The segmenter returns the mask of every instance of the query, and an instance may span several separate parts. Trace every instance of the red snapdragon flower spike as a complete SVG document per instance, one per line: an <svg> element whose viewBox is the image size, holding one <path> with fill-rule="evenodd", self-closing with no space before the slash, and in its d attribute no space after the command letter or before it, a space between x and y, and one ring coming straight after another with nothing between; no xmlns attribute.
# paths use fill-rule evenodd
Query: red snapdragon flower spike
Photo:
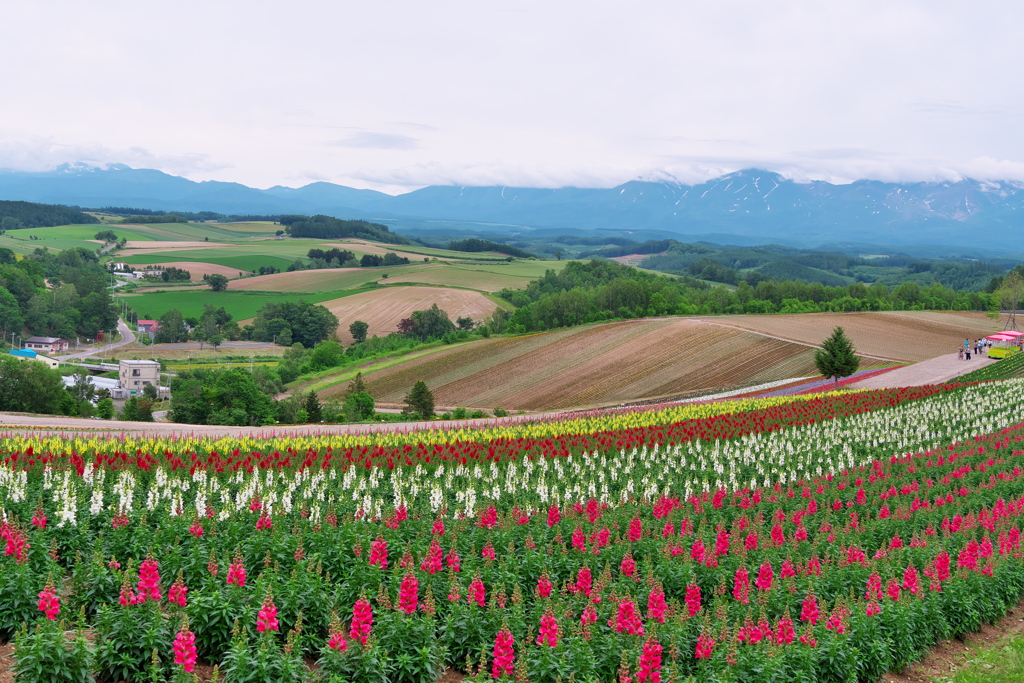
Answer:
<svg viewBox="0 0 1024 683"><path fill-rule="evenodd" d="M874 572L868 577L867 586L865 593L865 599L870 601L873 600L880 600L882 596L882 580L878 572Z"/></svg>
<svg viewBox="0 0 1024 683"><path fill-rule="evenodd" d="M344 634L341 630L336 630L329 634L328 647L336 651L343 651L347 650L347 641Z"/></svg>
<svg viewBox="0 0 1024 683"><path fill-rule="evenodd" d="M31 546L27 541L27 536L20 529L13 527L9 527L5 524L3 528L3 538L7 541L5 552L6 556L14 556L17 563L21 564L27 560L27 552Z"/></svg>
<svg viewBox="0 0 1024 683"><path fill-rule="evenodd" d="M643 535L643 529L642 522L639 518L635 517L629 523L628 533L627 537L630 542L637 542L641 540Z"/></svg>
<svg viewBox="0 0 1024 683"><path fill-rule="evenodd" d="M186 628L178 632L173 643L174 662L181 665L186 673L192 673L196 663L197 653L195 645L195 635Z"/></svg>
<svg viewBox="0 0 1024 683"><path fill-rule="evenodd" d="M481 552L481 556L485 559L492 560L492 561L496 559L496 555L495 550L493 546L490 541L487 541L484 546Z"/></svg>
<svg viewBox="0 0 1024 683"><path fill-rule="evenodd" d="M421 564L421 570L431 575L439 572L443 570L443 550L436 540L433 540L426 556Z"/></svg>
<svg viewBox="0 0 1024 683"><path fill-rule="evenodd" d="M490 505L486 509L482 511L478 524L481 528L492 529L497 525L497 511L494 505Z"/></svg>
<svg viewBox="0 0 1024 683"><path fill-rule="evenodd" d="M279 623L277 617L277 609L269 592L265 598L261 607L257 615L257 631L261 633L271 631L275 631L279 630Z"/></svg>
<svg viewBox="0 0 1024 683"><path fill-rule="evenodd" d="M182 607L187 607L187 594L188 590L180 578L172 586L168 592L168 603Z"/></svg>
<svg viewBox="0 0 1024 683"><path fill-rule="evenodd" d="M757 589L761 591L769 591L773 588L774 573L770 562L765 561L760 567L756 584Z"/></svg>
<svg viewBox="0 0 1024 683"><path fill-rule="evenodd" d="M47 522L47 518L41 506L40 506L33 515L31 523L42 530L46 529Z"/></svg>
<svg viewBox="0 0 1024 683"><path fill-rule="evenodd" d="M549 508L548 512L547 523L549 528L553 527L559 523L560 519L560 513L557 504L552 504Z"/></svg>
<svg viewBox="0 0 1024 683"><path fill-rule="evenodd" d="M471 604L475 602L479 607L485 607L485 588L481 579L477 576L471 580L468 590L467 601Z"/></svg>
<svg viewBox="0 0 1024 683"><path fill-rule="evenodd" d="M714 639L709 635L703 632L698 638L695 648L695 659L709 658L712 656L715 643Z"/></svg>
<svg viewBox="0 0 1024 683"><path fill-rule="evenodd" d="M506 675L512 675L514 670L514 639L508 628L503 626L501 630L496 634L493 649L493 663L491 672L493 678L498 679Z"/></svg>
<svg viewBox="0 0 1024 683"><path fill-rule="evenodd" d="M553 648L558 646L559 638L559 627L556 619L553 613L549 608L544 614L541 619L539 633L537 640L537 645L546 645Z"/></svg>
<svg viewBox="0 0 1024 683"><path fill-rule="evenodd" d="M454 573L459 573L461 569L460 561L460 557L456 551L455 547L453 546L447 555L445 560L447 568Z"/></svg>
<svg viewBox="0 0 1024 683"><path fill-rule="evenodd" d="M820 617L816 597L813 592L808 592L802 604L801 615L800 617L801 621L808 622L813 625L816 625Z"/></svg>
<svg viewBox="0 0 1024 683"><path fill-rule="evenodd" d="M578 524L573 531L571 537L572 548L578 552L585 553L586 551L585 535L581 527Z"/></svg>
<svg viewBox="0 0 1024 683"><path fill-rule="evenodd" d="M620 566L620 571L624 576L635 577L637 566L631 552L627 551L622 560Z"/></svg>
<svg viewBox="0 0 1024 683"><path fill-rule="evenodd" d="M438 516L435 520L432 529L432 535L439 536L444 536L445 532L445 525L443 520L441 516Z"/></svg>
<svg viewBox="0 0 1024 683"><path fill-rule="evenodd" d="M536 586L535 593L538 599L550 597L553 587L553 585L548 577L547 573L545 571L539 578Z"/></svg>
<svg viewBox="0 0 1024 683"><path fill-rule="evenodd" d="M271 529L273 525L270 517L266 515L261 515L257 521L255 529L260 530L267 530Z"/></svg>
<svg viewBox="0 0 1024 683"><path fill-rule="evenodd" d="M369 560L369 566L378 566L385 570L388 566L388 557L387 542L382 536L378 535L377 539L371 542L371 550Z"/></svg>
<svg viewBox="0 0 1024 683"><path fill-rule="evenodd" d="M162 593L159 587L160 582L159 565L157 561L150 557L143 561L140 566L139 573L139 578L137 587L138 593L137 598L139 602L143 602L148 599L154 602L159 602L162 597Z"/></svg>
<svg viewBox="0 0 1024 683"><path fill-rule="evenodd" d="M590 568L588 566L584 566L578 571L576 584L575 585L575 591L590 598L592 590L592 576Z"/></svg>
<svg viewBox="0 0 1024 683"><path fill-rule="evenodd" d="M660 643L652 637L645 642L638 664L638 669L636 679L638 683L661 683L661 677L662 655L663 649Z"/></svg>
<svg viewBox="0 0 1024 683"><path fill-rule="evenodd" d="M749 604L749 573L744 565L740 565L735 574L734 579L734 584L733 595L736 600L743 604Z"/></svg>
<svg viewBox="0 0 1024 683"><path fill-rule="evenodd" d="M362 597L353 605L353 615L351 623L349 637L358 641L366 647L367 639L371 632L373 621L372 609L369 601Z"/></svg>
<svg viewBox="0 0 1024 683"><path fill-rule="evenodd" d="M914 595L918 595L920 591L918 570L911 564L910 564L905 568L902 588Z"/></svg>
<svg viewBox="0 0 1024 683"><path fill-rule="evenodd" d="M581 624L586 625L596 623L597 619L597 614L596 610L592 604L587 604L581 615Z"/></svg>
<svg viewBox="0 0 1024 683"><path fill-rule="evenodd" d="M660 584L656 584L649 593L647 614L649 619L661 623L665 623L665 613L667 609L667 604L664 592Z"/></svg>
<svg viewBox="0 0 1024 683"><path fill-rule="evenodd" d="M418 581L412 573L406 573L400 586L398 609L404 613L411 614L415 612L418 606Z"/></svg>
<svg viewBox="0 0 1024 683"><path fill-rule="evenodd" d="M794 624L788 613L778 620L775 630L774 638L776 645L787 645L792 643L795 638L795 633Z"/></svg>
<svg viewBox="0 0 1024 683"><path fill-rule="evenodd" d="M190 527L189 533L198 539L204 535L204 530L197 518Z"/></svg>
<svg viewBox="0 0 1024 683"><path fill-rule="evenodd" d="M37 606L40 611L44 612L48 620L55 620L60 611L60 606L59 601L52 583L47 583L43 590L38 595L38 599Z"/></svg>
<svg viewBox="0 0 1024 683"><path fill-rule="evenodd" d="M692 583L687 586L685 600L689 614L691 617L701 610L701 591L699 585Z"/></svg>
<svg viewBox="0 0 1024 683"><path fill-rule="evenodd" d="M247 574L240 556L236 555L230 565L226 580L227 585L236 585L239 587L245 587L247 578Z"/></svg>
<svg viewBox="0 0 1024 683"><path fill-rule="evenodd" d="M629 599L625 599L619 602L615 619L609 619L609 626L613 628L620 633L626 633L630 635L644 635L644 627L637 612L636 603Z"/></svg>
<svg viewBox="0 0 1024 683"><path fill-rule="evenodd" d="M873 600L869 600L866 605L865 612L866 616L871 617L881 613L882 612L881 608L877 602Z"/></svg>

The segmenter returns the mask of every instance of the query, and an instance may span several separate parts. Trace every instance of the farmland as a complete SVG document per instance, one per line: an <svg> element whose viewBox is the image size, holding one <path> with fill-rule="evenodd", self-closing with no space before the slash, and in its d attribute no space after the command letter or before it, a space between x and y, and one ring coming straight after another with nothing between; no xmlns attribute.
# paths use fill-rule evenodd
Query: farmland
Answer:
<svg viewBox="0 0 1024 683"><path fill-rule="evenodd" d="M686 320L656 319L592 325L521 337L490 339L440 351L366 375L372 393L382 402L399 402L417 378L426 380L440 405L542 410L597 405L674 396L704 389L750 385L794 377L816 375L811 348L738 330ZM339 385L322 392L327 396L344 389Z"/></svg>
<svg viewBox="0 0 1024 683"><path fill-rule="evenodd" d="M436 304L454 320L460 317L470 317L479 322L491 314L497 307L496 303L479 292L447 288L405 286L352 294L339 299L325 300L321 303L346 324L339 326L338 336L346 344L353 342L347 328L350 322L360 320L368 324L368 336L383 336L396 331L399 321L408 317L413 311L427 309Z"/></svg>
<svg viewBox="0 0 1024 683"><path fill-rule="evenodd" d="M436 681L447 667L468 673L472 680L579 681L736 680L872 681L915 660L935 641L962 636L1001 616L1024 596L1021 530L1024 425L1019 423L1020 380L967 387L934 387L612 412L580 418L451 431L220 439L17 435L0 437L0 529L7 551L0 559L0 639L13 639L20 665L47 674L57 652L72 672L119 680L183 679L198 658L218 664L224 681L308 681L313 674L348 681ZM71 619L90 633L68 633Z"/></svg>
<svg viewBox="0 0 1024 683"><path fill-rule="evenodd" d="M1003 328L1003 321L990 319L981 313L959 312L927 312L908 311L875 313L771 315L759 316L753 315L716 317L714 321L799 342L816 345L829 334L835 325L841 325L858 350L864 354L902 361L915 362L954 352L965 338L978 339Z"/></svg>
<svg viewBox="0 0 1024 683"><path fill-rule="evenodd" d="M261 291L230 291L214 292L205 287L180 291L172 289L123 295L125 299L140 317L150 316L155 320L168 311L176 308L186 317L201 317L207 303L217 308L223 307L234 316L234 320L243 320L255 316L259 308L269 301L295 301L304 300L316 303L331 300L336 300L350 293L346 291L326 291L314 293L290 294Z"/></svg>

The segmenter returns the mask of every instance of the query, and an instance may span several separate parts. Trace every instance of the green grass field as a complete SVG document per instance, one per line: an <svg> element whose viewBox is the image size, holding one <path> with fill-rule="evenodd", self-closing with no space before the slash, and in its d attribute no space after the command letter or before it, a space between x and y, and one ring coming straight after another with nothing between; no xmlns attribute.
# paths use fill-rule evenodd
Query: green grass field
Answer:
<svg viewBox="0 0 1024 683"><path fill-rule="evenodd" d="M272 235L278 230L284 229L282 225L273 222L265 221L256 222L215 223L206 224L207 226L237 233L256 233L266 235Z"/></svg>
<svg viewBox="0 0 1024 683"><path fill-rule="evenodd" d="M421 268L414 271L390 276L387 283L420 284L461 287L487 292L495 292L505 288L521 288L526 286L532 278L499 271L500 267L448 265L438 263L426 268Z"/></svg>
<svg viewBox="0 0 1024 683"><path fill-rule="evenodd" d="M318 303L354 294L354 291L327 291L301 294L291 293L231 291L214 292L205 288L196 290L157 292L125 295L125 300L141 319L157 319L169 310L176 308L186 317L201 317L206 303L218 308L222 307L233 316L233 320L242 320L254 317L261 306L270 301L280 302L305 300L314 303Z"/></svg>
<svg viewBox="0 0 1024 683"><path fill-rule="evenodd" d="M241 291L306 292L332 291L357 289L378 281L387 275L388 280L436 268L436 264L421 264L415 265L359 269L334 269L310 270L273 276L251 284L244 280L235 283Z"/></svg>

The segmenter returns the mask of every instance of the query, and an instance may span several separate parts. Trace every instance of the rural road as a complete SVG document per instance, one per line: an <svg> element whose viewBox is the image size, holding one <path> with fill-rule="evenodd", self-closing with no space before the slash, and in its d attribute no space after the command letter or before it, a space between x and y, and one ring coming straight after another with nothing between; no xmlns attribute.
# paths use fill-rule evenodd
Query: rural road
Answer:
<svg viewBox="0 0 1024 683"><path fill-rule="evenodd" d="M102 344L97 347L60 357L59 360L64 361L87 358L92 356L97 353L125 346L136 341L136 337L129 326L123 320L119 318L117 324L117 330L122 336L121 341L110 344Z"/></svg>
<svg viewBox="0 0 1024 683"><path fill-rule="evenodd" d="M876 389L897 387L918 386L941 383L955 378L974 370L979 369L997 361L986 356L979 357L972 354L972 360L959 360L956 354L948 354L895 369L867 379L848 385L847 389Z"/></svg>

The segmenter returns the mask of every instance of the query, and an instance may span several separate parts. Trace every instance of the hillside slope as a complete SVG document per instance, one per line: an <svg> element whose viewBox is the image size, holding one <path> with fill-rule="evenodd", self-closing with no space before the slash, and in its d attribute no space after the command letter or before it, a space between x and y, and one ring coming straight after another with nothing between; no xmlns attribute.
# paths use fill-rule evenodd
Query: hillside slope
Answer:
<svg viewBox="0 0 1024 683"><path fill-rule="evenodd" d="M371 392L380 402L399 403L415 381L425 379L439 405L535 410L573 408L673 396L701 390L757 384L790 377L815 375L811 348L747 332L680 319L655 319L600 324L519 337L486 340L417 358L364 376ZM343 385L322 392L327 396L344 391Z"/></svg>

